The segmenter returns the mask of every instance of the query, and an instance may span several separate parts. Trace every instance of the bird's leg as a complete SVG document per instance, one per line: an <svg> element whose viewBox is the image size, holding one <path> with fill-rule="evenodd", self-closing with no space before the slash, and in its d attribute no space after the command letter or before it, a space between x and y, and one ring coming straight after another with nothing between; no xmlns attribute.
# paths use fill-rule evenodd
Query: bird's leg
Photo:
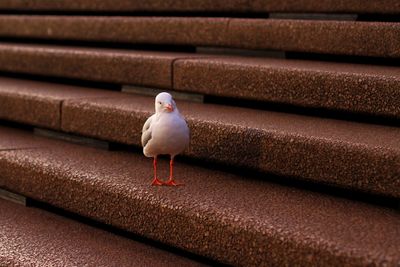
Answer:
<svg viewBox="0 0 400 267"><path fill-rule="evenodd" d="M175 158L171 157L170 164L170 175L168 180L165 184L170 186L174 186L185 185L182 183L178 183L174 181L173 176L173 169L174 159Z"/></svg>
<svg viewBox="0 0 400 267"><path fill-rule="evenodd" d="M154 178L151 185L159 186L164 184L158 179L157 174L157 157L154 157L153 163L154 171Z"/></svg>

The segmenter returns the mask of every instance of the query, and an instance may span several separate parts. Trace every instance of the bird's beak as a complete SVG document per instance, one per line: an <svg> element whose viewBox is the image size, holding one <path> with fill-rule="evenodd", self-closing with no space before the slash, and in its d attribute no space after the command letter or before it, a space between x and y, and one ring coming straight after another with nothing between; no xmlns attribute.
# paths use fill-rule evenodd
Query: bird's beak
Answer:
<svg viewBox="0 0 400 267"><path fill-rule="evenodd" d="M166 103L165 108L168 112L172 112L174 109L172 105L171 104L167 104Z"/></svg>

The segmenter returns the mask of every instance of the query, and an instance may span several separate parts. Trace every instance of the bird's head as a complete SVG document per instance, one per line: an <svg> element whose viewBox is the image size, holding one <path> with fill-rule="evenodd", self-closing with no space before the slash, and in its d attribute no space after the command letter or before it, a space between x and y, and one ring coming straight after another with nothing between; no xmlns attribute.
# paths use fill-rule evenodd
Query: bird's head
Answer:
<svg viewBox="0 0 400 267"><path fill-rule="evenodd" d="M176 104L172 97L169 93L163 92L159 94L158 94L155 99L155 109L157 113L162 112L166 112L168 113L173 112L177 109Z"/></svg>

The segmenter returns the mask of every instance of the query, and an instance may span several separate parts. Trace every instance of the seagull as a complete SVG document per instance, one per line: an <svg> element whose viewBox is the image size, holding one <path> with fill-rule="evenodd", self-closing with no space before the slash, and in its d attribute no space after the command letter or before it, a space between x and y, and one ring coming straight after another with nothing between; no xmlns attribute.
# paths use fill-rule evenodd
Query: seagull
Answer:
<svg viewBox="0 0 400 267"><path fill-rule="evenodd" d="M141 140L143 148L143 152L146 157L153 157L154 178L151 184L157 186L164 185L175 186L184 184L178 183L173 179L173 168L175 156L183 152L188 147L190 138L189 129L185 120L181 114L180 114L175 102L170 94L165 92L162 92L157 95L155 99L155 114L154 114L148 118L143 127ZM164 154L170 156L170 175L167 182L160 181L157 176L157 157Z"/></svg>

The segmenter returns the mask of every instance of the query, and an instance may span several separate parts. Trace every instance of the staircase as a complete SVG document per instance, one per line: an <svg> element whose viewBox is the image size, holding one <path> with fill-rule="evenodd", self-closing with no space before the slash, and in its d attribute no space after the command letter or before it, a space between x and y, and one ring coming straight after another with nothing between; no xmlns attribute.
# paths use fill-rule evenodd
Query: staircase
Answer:
<svg viewBox="0 0 400 267"><path fill-rule="evenodd" d="M0 266L190 266L213 265L256 266L400 266L400 2L392 0L372 1L259 0L249 1L163 1L109 0L45 1L2 0L0 4L0 198ZM152 160L143 156L140 145L142 124L154 111L154 96L161 91L172 92L191 130L191 145L176 162L176 178L187 185L182 187L151 187ZM168 159L160 159L161 177L167 176Z"/></svg>

